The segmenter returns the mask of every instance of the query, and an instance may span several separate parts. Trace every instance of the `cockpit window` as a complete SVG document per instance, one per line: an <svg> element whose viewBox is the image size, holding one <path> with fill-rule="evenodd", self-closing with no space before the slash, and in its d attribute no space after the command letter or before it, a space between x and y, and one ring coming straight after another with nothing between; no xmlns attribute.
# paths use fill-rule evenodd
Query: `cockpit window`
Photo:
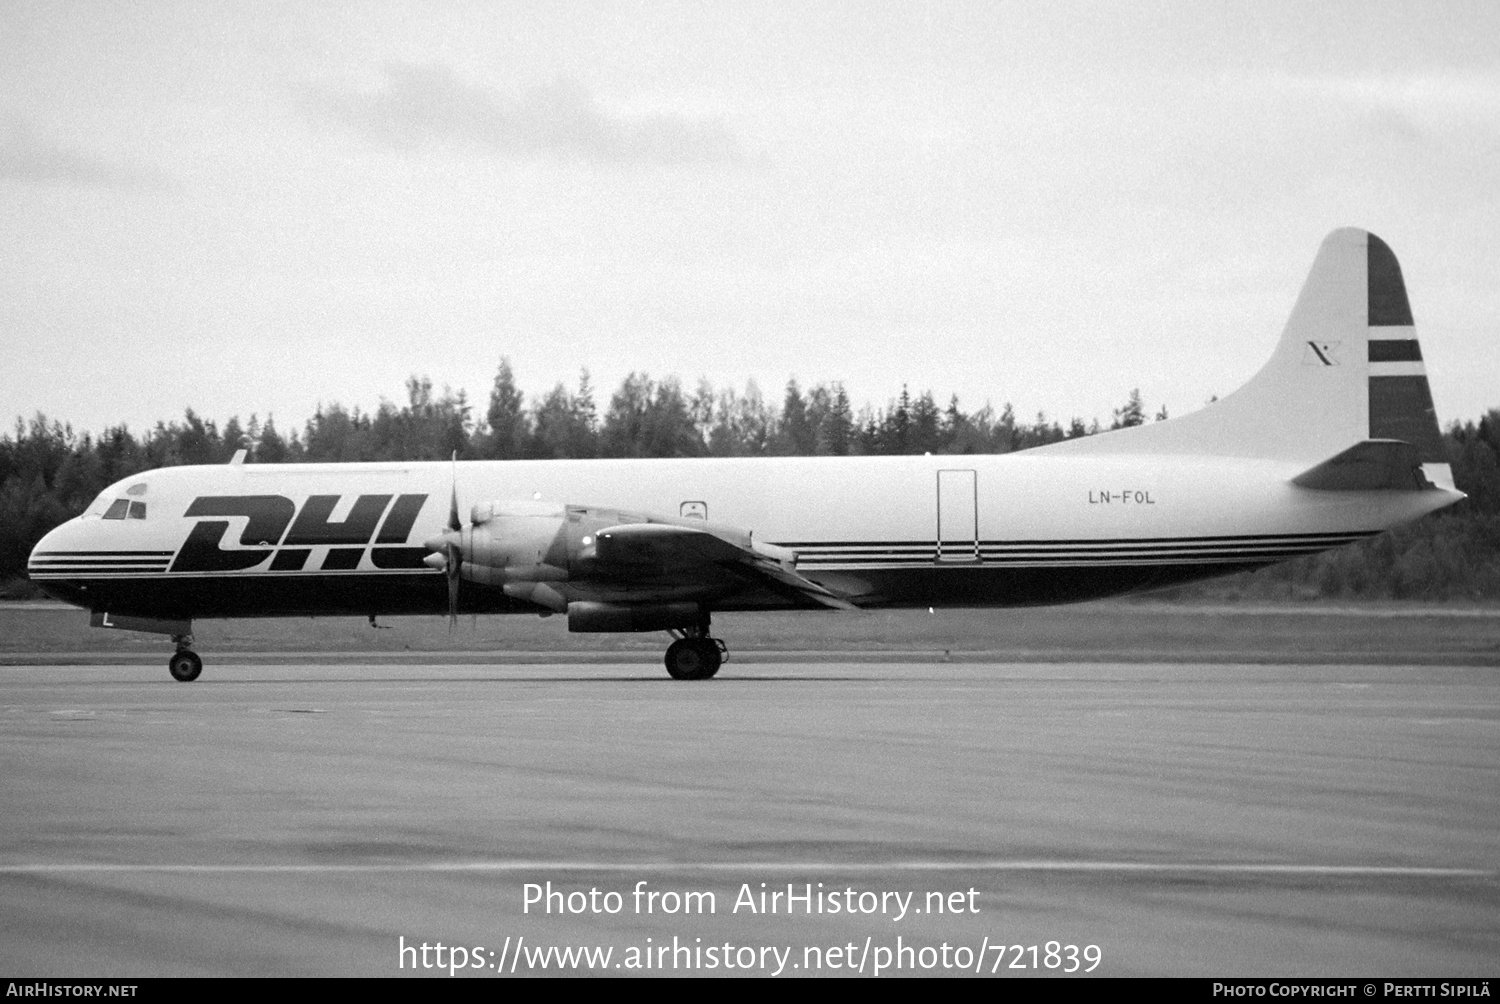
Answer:
<svg viewBox="0 0 1500 1004"><path fill-rule="evenodd" d="M107 519L126 519L129 512L130 502L128 499L121 498L114 501L104 513L102 518ZM144 518L144 512L141 517Z"/></svg>
<svg viewBox="0 0 1500 1004"><path fill-rule="evenodd" d="M130 501L129 508L128 518L142 520L146 519L146 503L138 501Z"/></svg>

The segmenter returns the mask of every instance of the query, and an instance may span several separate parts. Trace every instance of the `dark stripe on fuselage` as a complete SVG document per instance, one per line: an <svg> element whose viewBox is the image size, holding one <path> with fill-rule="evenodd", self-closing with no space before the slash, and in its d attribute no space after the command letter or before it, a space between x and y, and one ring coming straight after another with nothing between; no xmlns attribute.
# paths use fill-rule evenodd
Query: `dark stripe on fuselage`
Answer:
<svg viewBox="0 0 1500 1004"><path fill-rule="evenodd" d="M1211 541L1195 537L1167 543L1159 539L1148 540L1044 542L1032 541L980 541L976 550L985 561L1011 557L1078 557L1149 556L1162 558L1288 552L1315 551L1343 545L1372 535L1379 531L1360 531L1340 534L1295 535L1272 538L1223 538ZM902 545L898 548L878 545L795 546L799 565L815 562L902 562L931 560L937 550L936 541L917 545ZM974 548L966 543L960 550L968 552ZM945 542L945 552L951 549Z"/></svg>
<svg viewBox="0 0 1500 1004"><path fill-rule="evenodd" d="M266 574L172 575L44 580L37 584L52 596L87 608L128 615L169 619L433 613L446 610L447 592L445 576L433 573L345 573L339 574L310 573L279 575ZM482 610L471 601L486 596L488 590L465 581L461 597L464 612L503 612L504 606L490 597Z"/></svg>
<svg viewBox="0 0 1500 1004"><path fill-rule="evenodd" d="M1022 551L1016 552L984 551L979 558L971 558L967 548L958 559L946 552L940 561L935 546L920 553L901 555L826 555L804 556L797 561L798 570L850 568L925 568L968 560L978 564L1001 566L1061 565L1104 568L1120 565L1185 565L1231 561L1276 561L1325 550L1340 543L1329 543L1215 549L1211 551ZM118 569L96 566L80 568L34 569L35 574L60 581L88 574L123 573L154 573L162 577L181 578L181 574L160 568L133 567ZM334 549L324 560L319 571L353 571L358 568L362 549ZM306 550L282 551L294 559L279 568L280 555L268 571L254 573L258 576L301 572ZM420 570L425 553L419 549L401 549L408 552L397 562L378 567L389 571Z"/></svg>
<svg viewBox="0 0 1500 1004"><path fill-rule="evenodd" d="M167 558L151 559L129 558L112 559L92 558L68 559L32 559L29 568L64 568L78 566L100 567L121 566L137 568L166 569L168 562Z"/></svg>
<svg viewBox="0 0 1500 1004"><path fill-rule="evenodd" d="M1325 548L1300 548L1268 550L1240 550L1182 557L1166 561L1162 555L1138 554L1115 554L1107 557L1084 555L985 556L979 559L970 558L966 551L962 557L948 557L946 551L942 564L957 563L966 559L978 564L1001 566L1037 566L1041 565L1107 567L1136 564L1152 564L1161 566L1209 563L1231 560L1276 561L1320 551ZM929 567L935 562L929 557L903 560L882 558L857 559L835 558L802 560L797 563L798 571L860 567Z"/></svg>
<svg viewBox="0 0 1500 1004"><path fill-rule="evenodd" d="M119 550L101 551L78 550L74 551L36 551L31 555L35 558L48 557L109 557L124 556L148 558L169 558L173 555L174 551L141 551Z"/></svg>
<svg viewBox="0 0 1500 1004"><path fill-rule="evenodd" d="M857 603L874 606L1016 606L1085 600L1237 572L1341 545L1379 532L1362 530L1334 533L979 542L982 560L972 563L936 561L936 542L812 542L786 545L802 551L801 569L815 577L824 571L835 589L853 589ZM440 613L447 610L446 577L421 567L424 547L371 547L371 560L381 571L301 572L311 548L283 549L289 568L271 567L286 574L227 574L238 569L201 569L213 574L181 575L175 563L172 571L143 574L136 570L80 572L60 567L37 583L52 595L77 605L138 616L166 618ZM537 612L535 607L509 599L497 588L465 581L460 590L461 612ZM784 608L806 605L800 598L774 598L750 585L744 593L713 603L718 610ZM205 540L217 555L244 555L256 563L270 551L217 551L227 522L204 520ZM365 548L334 549L357 560Z"/></svg>
<svg viewBox="0 0 1500 1004"><path fill-rule="evenodd" d="M441 614L448 610L447 580L439 573L346 573L342 574L161 576L128 578L91 578L37 583L52 596L79 606L126 615L168 619L309 616ZM934 565L886 570L870 569L838 573L835 584L853 575L867 587L853 597L863 607L935 606L1010 607L1081 601L1152 588L1158 588L1261 567L1267 559L1167 565L1157 563L1017 568L988 565ZM537 607L508 598L500 588L464 581L459 591L459 613L539 613ZM808 603L754 590L713 603L714 610L800 608Z"/></svg>
<svg viewBox="0 0 1500 1004"><path fill-rule="evenodd" d="M31 570L27 577L36 582L57 581L64 582L95 577L105 577L117 579L134 577L155 576L163 573L162 569L112 568L80 568L76 569Z"/></svg>
<svg viewBox="0 0 1500 1004"><path fill-rule="evenodd" d="M1061 546L1086 546L1109 545L1133 546L1150 544L1240 542L1247 543L1355 538L1377 534L1380 530L1361 530L1355 531L1244 535L1221 535L1178 537L1114 538L1085 538L1017 540L980 540L981 546L1013 545L1030 546L1056 545ZM775 546L796 549L882 547L889 548L933 548L936 541L928 539L919 541L782 541L770 542Z"/></svg>
<svg viewBox="0 0 1500 1004"><path fill-rule="evenodd" d="M1027 542L979 543L978 550L982 553L1015 554L1105 554L1122 553L1171 554L1236 550L1294 548L1320 548L1338 545L1360 539L1365 535L1347 535L1315 540L1289 540L1235 543L1200 544L1196 543L1147 545L1128 543L1106 545L1100 544L1038 545ZM935 551L936 543L900 550L876 548L801 548L797 550L798 559L844 557L868 558L887 557L898 559L917 556ZM962 550L973 550L973 544L964 544Z"/></svg>

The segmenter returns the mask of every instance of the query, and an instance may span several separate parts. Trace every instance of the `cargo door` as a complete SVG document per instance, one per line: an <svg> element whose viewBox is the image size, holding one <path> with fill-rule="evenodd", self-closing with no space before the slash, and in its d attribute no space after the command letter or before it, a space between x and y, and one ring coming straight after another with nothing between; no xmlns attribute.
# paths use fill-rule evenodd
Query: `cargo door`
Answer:
<svg viewBox="0 0 1500 1004"><path fill-rule="evenodd" d="M979 560L978 540L977 475L976 470L938 470L937 475L937 561L942 562L974 562Z"/></svg>

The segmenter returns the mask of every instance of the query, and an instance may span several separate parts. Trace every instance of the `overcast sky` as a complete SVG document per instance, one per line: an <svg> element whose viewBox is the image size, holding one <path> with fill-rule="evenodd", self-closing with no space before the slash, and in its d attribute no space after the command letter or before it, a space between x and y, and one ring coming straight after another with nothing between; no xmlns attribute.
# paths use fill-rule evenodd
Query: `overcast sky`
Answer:
<svg viewBox="0 0 1500 1004"><path fill-rule="evenodd" d="M629 370L742 387L752 377L776 401L786 381L845 381L854 402L883 406L904 384L962 402L1103 419L1138 385L1148 406L1181 414L1242 384L1268 356L1322 237L1335 226L1361 225L1386 238L1401 259L1441 418L1477 418L1500 394L1500 3L1235 3L546 3L0 3L0 418L43 412L93 432L123 420L138 429L191 408L213 419L273 413L283 429L300 426L321 401L373 408L414 373L468 392L481 411L501 355L533 395L590 370L601 406Z"/></svg>

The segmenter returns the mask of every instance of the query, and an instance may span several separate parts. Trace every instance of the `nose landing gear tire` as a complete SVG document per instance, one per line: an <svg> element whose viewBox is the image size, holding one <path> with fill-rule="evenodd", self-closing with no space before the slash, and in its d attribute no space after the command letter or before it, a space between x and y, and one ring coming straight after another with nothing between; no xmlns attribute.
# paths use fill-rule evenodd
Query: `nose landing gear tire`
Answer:
<svg viewBox="0 0 1500 1004"><path fill-rule="evenodd" d="M713 639L702 637L680 638L668 648L664 659L669 675L678 680L701 680L711 678L718 670L722 662L721 652Z"/></svg>
<svg viewBox="0 0 1500 1004"><path fill-rule="evenodd" d="M168 668L173 678L181 682L189 682L195 680L200 674L202 670L202 660L195 652L188 650L179 650L169 659Z"/></svg>

